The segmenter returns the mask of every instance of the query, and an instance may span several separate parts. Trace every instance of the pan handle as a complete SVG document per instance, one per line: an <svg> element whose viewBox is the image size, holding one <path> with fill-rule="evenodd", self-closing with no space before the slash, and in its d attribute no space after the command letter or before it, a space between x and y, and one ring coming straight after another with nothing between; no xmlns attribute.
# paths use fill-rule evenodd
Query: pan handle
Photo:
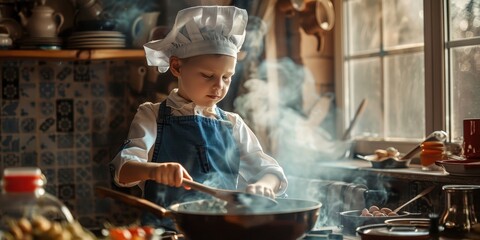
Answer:
<svg viewBox="0 0 480 240"><path fill-rule="evenodd" d="M152 213L161 218L166 217L171 217L172 213L168 210L148 200L130 195L104 187L99 186L94 188L97 196L104 197L108 197L113 199L118 200L126 204L146 210Z"/></svg>

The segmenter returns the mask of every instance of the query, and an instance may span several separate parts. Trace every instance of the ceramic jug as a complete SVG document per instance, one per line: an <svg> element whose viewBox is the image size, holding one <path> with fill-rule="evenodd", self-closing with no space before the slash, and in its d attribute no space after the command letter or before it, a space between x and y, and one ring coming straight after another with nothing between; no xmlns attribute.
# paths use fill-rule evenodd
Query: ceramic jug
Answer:
<svg viewBox="0 0 480 240"><path fill-rule="evenodd" d="M45 5L45 0L42 0L40 5L37 6L32 9L32 15L28 19L21 11L19 14L22 24L25 28L30 37L56 37L64 21L64 18L62 14L57 12L52 8Z"/></svg>
<svg viewBox="0 0 480 240"><path fill-rule="evenodd" d="M10 36L8 28L5 27L0 24L0 49L7 49L13 46L13 42Z"/></svg>

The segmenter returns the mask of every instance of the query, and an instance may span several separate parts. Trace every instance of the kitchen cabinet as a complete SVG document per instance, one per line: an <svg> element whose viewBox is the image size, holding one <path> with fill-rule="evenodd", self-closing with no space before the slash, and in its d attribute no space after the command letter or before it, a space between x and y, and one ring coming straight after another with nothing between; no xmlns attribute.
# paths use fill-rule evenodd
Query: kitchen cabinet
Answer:
<svg viewBox="0 0 480 240"><path fill-rule="evenodd" d="M145 58L145 54L143 49L74 49L70 50L8 50L0 51L0 59L6 59L10 58L13 59L41 59L64 60L119 60L123 59L128 60L141 60Z"/></svg>

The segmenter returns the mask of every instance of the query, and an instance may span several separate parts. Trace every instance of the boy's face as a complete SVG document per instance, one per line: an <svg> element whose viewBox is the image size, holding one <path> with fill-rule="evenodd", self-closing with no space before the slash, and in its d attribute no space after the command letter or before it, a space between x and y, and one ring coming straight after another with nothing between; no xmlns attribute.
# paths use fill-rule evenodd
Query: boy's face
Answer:
<svg viewBox="0 0 480 240"><path fill-rule="evenodd" d="M234 57L223 55L203 55L184 59L172 58L171 61L172 72L178 79L179 90L178 94L188 100L192 101L197 105L209 107L214 105L224 98L228 91L231 81L232 76L235 72L236 60Z"/></svg>

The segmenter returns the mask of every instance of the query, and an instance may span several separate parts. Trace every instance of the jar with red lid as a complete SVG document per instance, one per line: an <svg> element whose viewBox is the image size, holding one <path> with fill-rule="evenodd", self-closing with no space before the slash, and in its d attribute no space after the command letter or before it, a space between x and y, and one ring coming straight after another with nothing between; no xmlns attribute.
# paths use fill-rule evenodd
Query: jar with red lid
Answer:
<svg viewBox="0 0 480 240"><path fill-rule="evenodd" d="M69 210L59 199L45 191L44 187L46 181L44 176L39 168L31 167L17 167L13 168L8 168L4 169L3 175L1 183L2 187L2 192L0 196L0 230L4 231L8 229L8 223L23 218L30 220L36 217L40 216L52 221L65 222L73 223L74 219Z"/></svg>

